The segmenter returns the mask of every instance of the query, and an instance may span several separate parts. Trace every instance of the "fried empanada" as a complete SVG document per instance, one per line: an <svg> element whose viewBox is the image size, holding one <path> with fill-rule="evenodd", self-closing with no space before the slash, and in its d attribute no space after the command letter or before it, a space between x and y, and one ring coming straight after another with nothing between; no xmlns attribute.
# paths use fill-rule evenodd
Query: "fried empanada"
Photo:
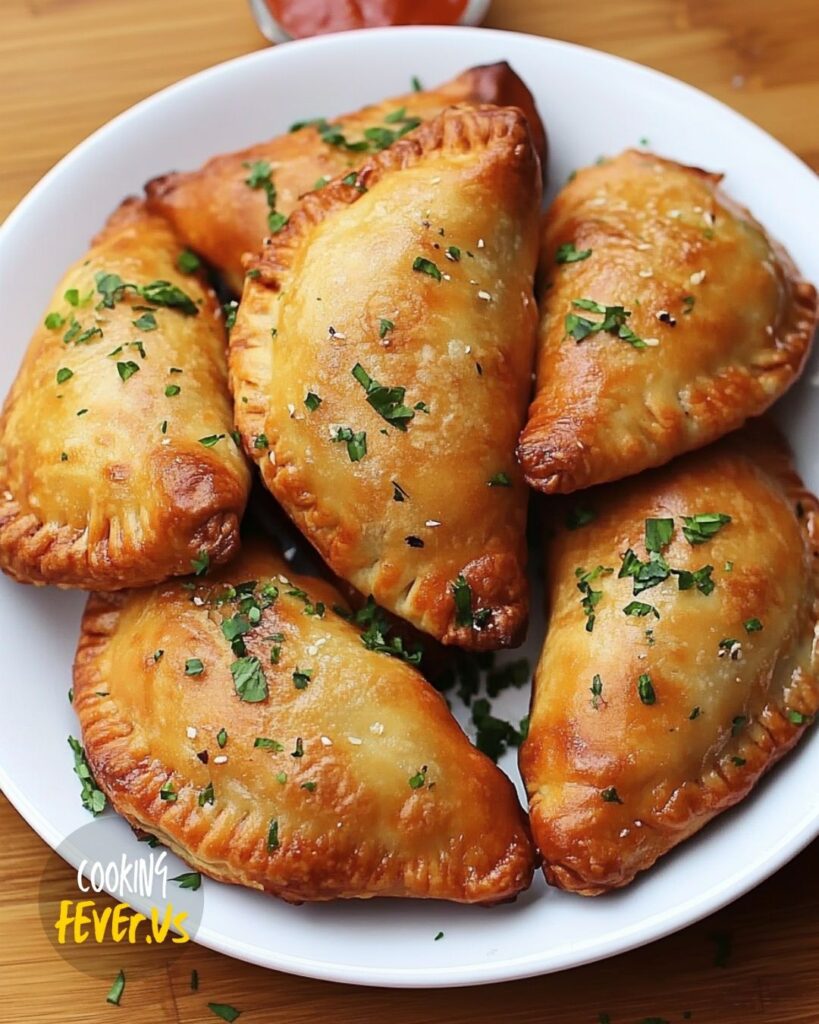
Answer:
<svg viewBox="0 0 819 1024"><path fill-rule="evenodd" d="M372 628L365 635L333 609L341 598L328 584L292 574L283 559L258 545L247 547L232 565L194 582L171 581L149 590L90 596L74 669L74 706L80 718L87 758L99 786L132 825L154 835L198 870L220 880L259 889L291 901L398 896L490 903L512 898L531 883L534 857L525 816L509 779L468 742L440 696L407 662L377 651L378 638Z"/></svg>
<svg viewBox="0 0 819 1024"><path fill-rule="evenodd" d="M239 523L248 495L250 475L244 456L231 435L232 413L227 385L225 329L214 294L196 274L182 274L175 264L183 248L161 217L147 213L142 202L129 201L113 216L88 253L70 269L55 292L46 319L35 332L0 418L0 567L21 582L105 590L151 583L159 580L232 557L239 545Z"/></svg>
<svg viewBox="0 0 819 1024"><path fill-rule="evenodd" d="M535 679L529 735L521 751L521 768L530 798L530 819L550 883L590 896L623 886L718 814L743 799L763 774L796 743L819 709L818 603L819 507L793 470L788 450L768 427L733 436L645 475L557 502L548 558L548 634Z"/></svg>
<svg viewBox="0 0 819 1024"><path fill-rule="evenodd" d="M516 643L525 627L528 603L524 540L527 492L513 453L529 395L536 315L532 292L540 187L538 164L523 114L512 108L452 109L370 160L356 177L340 179L307 197L251 267L231 341L230 371L238 425L247 451L260 466L264 482L337 575L435 638L473 648L492 648Z"/></svg>
<svg viewBox="0 0 819 1024"><path fill-rule="evenodd" d="M278 228L304 194L361 165L370 153L384 148L400 136L454 104L490 104L518 106L526 113L539 155L544 159L546 146L544 130L529 90L506 62L472 68L434 90L408 93L332 120L317 119L290 133L235 153L214 157L196 172L167 174L146 185L150 205L172 223L183 240L223 272L236 293L241 292L244 273L242 255L258 252L265 237Z"/></svg>
<svg viewBox="0 0 819 1024"><path fill-rule="evenodd" d="M567 493L663 464L678 454L703 446L742 425L747 418L761 413L795 381L805 363L816 321L816 290L802 280L784 249L771 240L753 217L719 190L722 177L643 153L631 151L578 173L556 198L544 222L540 268L542 300L536 392L517 452L529 483L541 491Z"/></svg>

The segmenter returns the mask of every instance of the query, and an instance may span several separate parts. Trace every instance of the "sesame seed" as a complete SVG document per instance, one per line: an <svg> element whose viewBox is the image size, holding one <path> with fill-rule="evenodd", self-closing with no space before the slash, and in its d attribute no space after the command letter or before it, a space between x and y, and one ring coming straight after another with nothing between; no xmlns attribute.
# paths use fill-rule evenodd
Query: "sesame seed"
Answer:
<svg viewBox="0 0 819 1024"><path fill-rule="evenodd" d="M471 351L471 345L467 345L464 350L465 354L469 354Z"/></svg>
<svg viewBox="0 0 819 1024"><path fill-rule="evenodd" d="M318 652L318 647L314 644L312 644L307 647L307 653L311 656L315 656Z"/></svg>
<svg viewBox="0 0 819 1024"><path fill-rule="evenodd" d="M328 747L332 745L332 741L327 735L323 735L320 737L320 741L323 746Z"/></svg>
<svg viewBox="0 0 819 1024"><path fill-rule="evenodd" d="M375 722L370 725L370 732L376 735L382 735L384 732L384 725L380 722Z"/></svg>
<svg viewBox="0 0 819 1024"><path fill-rule="evenodd" d="M660 343L658 338L651 337L642 339L645 345L651 347L657 347Z"/></svg>
<svg viewBox="0 0 819 1024"><path fill-rule="evenodd" d="M187 738L191 739L195 739L197 735L197 728L190 726L186 726L186 734Z"/></svg>
<svg viewBox="0 0 819 1024"><path fill-rule="evenodd" d="M706 270L700 270L696 272L691 274L689 280L692 285L699 285L705 279L706 275Z"/></svg>
<svg viewBox="0 0 819 1024"><path fill-rule="evenodd" d="M276 454L275 450L271 449L268 456L270 463L274 465L276 464Z"/></svg>
<svg viewBox="0 0 819 1024"><path fill-rule="evenodd" d="M441 521L430 519L425 522L425 526L432 528L441 526Z"/></svg>
<svg viewBox="0 0 819 1024"><path fill-rule="evenodd" d="M204 599L200 595L196 595L192 598L192 602L195 606L200 607L205 603Z"/></svg>
<svg viewBox="0 0 819 1024"><path fill-rule="evenodd" d="M649 243L644 243L640 243L635 246L638 251L647 251L652 249L654 247Z"/></svg>
<svg viewBox="0 0 819 1024"><path fill-rule="evenodd" d="M443 273L442 275L442 279L447 281L451 280L451 276L447 273Z"/></svg>
<svg viewBox="0 0 819 1024"><path fill-rule="evenodd" d="M642 278L649 278L653 276L653 270L649 268L643 269L638 272L638 276Z"/></svg>
<svg viewBox="0 0 819 1024"><path fill-rule="evenodd" d="M160 442L162 446L166 446L170 445L171 441L170 438L165 437Z"/></svg>
<svg viewBox="0 0 819 1024"><path fill-rule="evenodd" d="M220 765L228 762L228 755L219 755L213 758L214 764Z"/></svg>
<svg viewBox="0 0 819 1024"><path fill-rule="evenodd" d="M477 294L479 299L486 301L491 301L492 297L491 294L484 290L479 290Z"/></svg>
<svg viewBox="0 0 819 1024"><path fill-rule="evenodd" d="M715 218L713 214L709 211L705 211L703 214L703 220L708 228L712 228L715 223Z"/></svg>
<svg viewBox="0 0 819 1024"><path fill-rule="evenodd" d="M670 219L678 219L681 215L681 211L677 209L673 209L667 212Z"/></svg>
<svg viewBox="0 0 819 1024"><path fill-rule="evenodd" d="M357 746L362 744L363 741L360 738L352 736L348 736L347 738L350 743Z"/></svg>
<svg viewBox="0 0 819 1024"><path fill-rule="evenodd" d="M9 501L12 500L13 496L12 492L11 492L7 490L4 493L4 499Z"/></svg>
<svg viewBox="0 0 819 1024"><path fill-rule="evenodd" d="M430 183L434 185L440 183L441 179L440 177L436 177L432 179L430 179Z"/></svg>
<svg viewBox="0 0 819 1024"><path fill-rule="evenodd" d="M605 205L606 200L604 196L593 197L589 202L589 206L599 207L600 206Z"/></svg>
<svg viewBox="0 0 819 1024"><path fill-rule="evenodd" d="M295 405L292 403L288 403L287 407L290 418L295 418Z"/></svg>
<svg viewBox="0 0 819 1024"><path fill-rule="evenodd" d="M483 238L479 238L477 242L477 248L481 249L485 247L485 243Z"/></svg>

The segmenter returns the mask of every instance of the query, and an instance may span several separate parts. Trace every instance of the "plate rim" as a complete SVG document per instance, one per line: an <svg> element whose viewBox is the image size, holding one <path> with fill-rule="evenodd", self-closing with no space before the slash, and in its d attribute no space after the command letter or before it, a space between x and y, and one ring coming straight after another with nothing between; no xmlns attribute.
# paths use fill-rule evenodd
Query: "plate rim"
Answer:
<svg viewBox="0 0 819 1024"><path fill-rule="evenodd" d="M819 834L819 808L810 811L751 864L741 864L726 883L725 879L678 905L607 934L605 942L593 937L557 953L539 952L489 962L433 968L362 967L256 947L203 924L194 941L223 954L260 966L306 977L349 984L397 988L440 988L504 982L553 973L611 957L659 940L710 915L752 890L794 858ZM363 32L371 41L377 37L447 35L456 43L479 32L483 38L492 37L501 51L511 37L512 45L534 45L546 51L574 51L602 70L624 67L655 87L705 104L755 138L757 142L789 164L806 188L815 192L819 209L819 179L805 162L757 124L713 96L662 71L616 55L563 40L521 32L489 28L408 26L357 30L289 42L286 51L333 49L341 39L353 47ZM55 178L80 159L102 138L117 132L144 109L168 94L197 89L202 80L228 74L236 66L279 60L280 44L230 58L179 80L138 101L100 126L56 162L31 188L0 225L0 247ZM28 798L0 760L0 788L25 821L53 851L65 838Z"/></svg>

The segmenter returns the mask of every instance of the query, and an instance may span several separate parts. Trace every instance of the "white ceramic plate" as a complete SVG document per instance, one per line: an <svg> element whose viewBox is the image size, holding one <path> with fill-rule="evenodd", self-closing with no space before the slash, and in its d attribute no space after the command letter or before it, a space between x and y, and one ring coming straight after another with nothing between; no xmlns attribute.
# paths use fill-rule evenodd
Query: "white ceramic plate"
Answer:
<svg viewBox="0 0 819 1024"><path fill-rule="evenodd" d="M716 101L658 73L612 57L555 41L486 30L452 29L387 29L330 36L255 53L196 75L137 105L92 136L49 173L14 212L0 232L0 307L4 312L0 392L5 392L57 280L124 195L164 170L195 167L208 157L277 134L299 119L338 113L407 89L412 74L432 85L473 64L508 59L533 90L550 137L549 178L553 192L573 168L646 139L661 154L727 172L727 187L785 242L806 276L819 281L819 183L810 171L772 138ZM391 901L292 907L255 893L206 881L205 912L197 941L234 956L277 969L331 980L390 986L449 986L505 980L567 968L644 944L707 915L761 882L819 834L819 736L815 730L750 800L680 849L626 892L592 901L548 890L540 879L515 905L489 909ZM36 831L53 847L86 820L65 736L78 728L66 696L83 597L19 586L0 579L0 648L3 653L4 706L0 782L7 795ZM782 410L807 481L819 488L819 406L810 389L817 361ZM518 690L498 702L500 713L517 718L525 712L526 694ZM122 849L132 849L136 840L121 823ZM513 755L502 765L517 779Z"/></svg>

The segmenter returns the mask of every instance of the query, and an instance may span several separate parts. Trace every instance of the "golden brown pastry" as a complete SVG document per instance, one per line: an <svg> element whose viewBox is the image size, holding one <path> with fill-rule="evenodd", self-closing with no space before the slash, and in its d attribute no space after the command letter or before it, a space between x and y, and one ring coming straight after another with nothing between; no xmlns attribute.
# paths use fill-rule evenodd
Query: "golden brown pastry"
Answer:
<svg viewBox="0 0 819 1024"><path fill-rule="evenodd" d="M231 342L230 366L237 421L247 451L259 466L265 483L335 573L435 638L473 648L492 648L515 643L528 616L524 536L527 492L513 452L529 394L536 314L532 293L540 185L537 160L522 113L509 107L449 111L367 162L353 183L341 178L307 197L251 267Z"/></svg>
<svg viewBox="0 0 819 1024"><path fill-rule="evenodd" d="M90 597L75 665L75 708L81 721L87 757L98 784L129 823L154 835L198 870L220 880L257 888L291 901L398 896L490 903L512 898L532 881L533 855L526 819L509 779L469 743L440 697L409 663L379 651L377 629L361 630L332 610L340 596L325 583L291 574L284 560L258 544L248 547L231 566L199 579L191 590L178 580L147 590Z"/></svg>
<svg viewBox="0 0 819 1024"><path fill-rule="evenodd" d="M175 265L182 248L162 218L147 213L142 202L129 201L113 216L88 253L70 269L54 293L47 316L35 332L0 419L0 568L22 582L106 590L146 584L230 558L239 545L239 523L249 490L249 471L231 431L233 424L226 377L224 325L213 293L196 274L183 273Z"/></svg>
<svg viewBox="0 0 819 1024"><path fill-rule="evenodd" d="M715 440L764 410L792 384L805 364L816 320L816 289L801 280L785 250L770 239L754 219L719 189L722 176L683 166L647 153L630 151L582 171L559 193L544 222L540 271L543 291L536 392L518 450L529 484L542 491L565 493L636 473Z"/></svg>
<svg viewBox="0 0 819 1024"><path fill-rule="evenodd" d="M548 554L548 636L536 673L529 736L521 751L521 768L530 798L530 818L550 883L590 896L628 884L659 857L746 796L762 775L796 743L819 709L817 568L819 553L819 506L794 472L786 445L764 427L744 432L645 475L561 502Z"/></svg>
<svg viewBox="0 0 819 1024"><path fill-rule="evenodd" d="M505 62L472 68L434 90L411 92L329 121L320 118L290 133L235 153L214 157L197 172L166 174L145 186L152 207L169 219L183 240L225 273L235 292L241 292L244 273L242 255L258 252L264 237L279 229L302 195L361 165L368 156L451 105L462 103L486 103L521 107L529 120L531 131L541 158L545 157L545 134L533 100L526 86Z"/></svg>

